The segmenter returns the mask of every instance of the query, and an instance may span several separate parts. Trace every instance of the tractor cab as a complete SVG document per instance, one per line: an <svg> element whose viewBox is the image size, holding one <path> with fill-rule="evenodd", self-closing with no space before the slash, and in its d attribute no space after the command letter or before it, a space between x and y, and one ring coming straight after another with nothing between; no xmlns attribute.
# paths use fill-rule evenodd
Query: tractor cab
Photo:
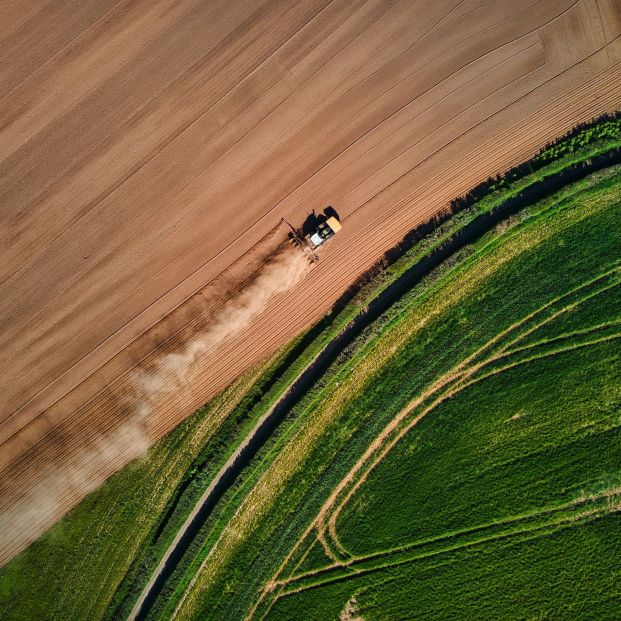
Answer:
<svg viewBox="0 0 621 621"><path fill-rule="evenodd" d="M338 220L332 216L323 221L320 221L317 226L315 231L308 237L313 250L335 235L340 230L342 226Z"/></svg>

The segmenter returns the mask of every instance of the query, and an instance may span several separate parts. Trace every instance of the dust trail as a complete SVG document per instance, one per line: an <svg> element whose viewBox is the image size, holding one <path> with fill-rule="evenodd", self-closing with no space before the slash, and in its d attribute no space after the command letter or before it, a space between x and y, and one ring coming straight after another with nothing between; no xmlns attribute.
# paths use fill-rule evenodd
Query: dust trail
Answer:
<svg viewBox="0 0 621 621"><path fill-rule="evenodd" d="M150 413L159 397L179 390L188 385L188 379L193 366L202 356L217 349L221 345L237 335L250 324L255 317L265 310L270 300L276 295L284 292L300 281L311 268L304 254L286 244L259 270L253 281L224 303L215 314L207 327L189 341L181 352L165 354L149 371L141 370L134 375L133 380L136 407L143 417Z"/></svg>
<svg viewBox="0 0 621 621"><path fill-rule="evenodd" d="M66 498L72 498L71 505L84 496L98 488L118 467L119 463L127 463L145 453L151 443L148 428L159 398L190 387L189 377L194 364L203 356L213 351L248 327L252 320L264 310L273 297L288 290L302 279L311 268L305 256L287 244L279 246L271 257L258 268L250 282L222 304L198 333L186 338L181 350L164 354L150 366L134 373L123 390L112 391L109 396L110 408L121 413L120 421L105 432L84 440L77 451L61 455L35 483L28 486L19 486L19 493L6 495L0 505L0 566L39 536L66 511Z"/></svg>
<svg viewBox="0 0 621 621"><path fill-rule="evenodd" d="M110 467L121 454L126 461L131 461L145 452L150 444L143 425L143 413L138 413L107 433L94 439L81 449L77 455L58 464L52 472L45 475L32 485L23 489L22 493L0 509L0 565L38 538L50 525L50 519L60 517L63 499L68 497L79 499L98 488L113 471Z"/></svg>

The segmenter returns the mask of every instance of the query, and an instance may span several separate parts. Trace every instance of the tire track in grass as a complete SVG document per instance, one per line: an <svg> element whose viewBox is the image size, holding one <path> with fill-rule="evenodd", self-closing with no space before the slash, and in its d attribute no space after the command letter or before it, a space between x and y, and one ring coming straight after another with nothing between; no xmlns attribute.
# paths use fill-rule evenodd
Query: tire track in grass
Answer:
<svg viewBox="0 0 621 621"><path fill-rule="evenodd" d="M382 450L382 445L385 441L391 448L403 434L399 429L401 424L433 398L433 403L414 419L417 422L439 403L439 399L443 400L452 396L468 385L467 381L481 369L503 357L507 349L535 330L552 321L569 310L576 308L580 303L617 284L621 268L615 267L552 300L524 317L496 335L439 379L401 411L375 440L333 493L320 512L316 520L320 540L330 558L336 562L347 560L349 554L340 543L336 531L336 521L341 511L370 473L388 453L391 449ZM578 293L600 284L603 280L603 285L593 293L589 294L582 300L566 302ZM381 450L381 456L375 459L363 470L365 463ZM352 484L342 501L338 501L339 496ZM335 548L342 554L342 558L335 557L332 552ZM324 538L327 531L332 542L326 543ZM542 313L544 317L532 324ZM612 279L614 284L608 285L608 279ZM397 434L396 438L391 439L392 433ZM486 353L491 354L486 358L482 358ZM406 425L406 429L410 428L411 423ZM525 326L525 331L518 331ZM360 478L355 478L361 471ZM561 303L566 304L558 308ZM508 342L502 343L508 338Z"/></svg>
<svg viewBox="0 0 621 621"><path fill-rule="evenodd" d="M372 462L355 483L346 496L332 512L327 521L327 527L319 530L321 537L327 533L331 541L326 547L326 553L336 548L342 556L338 558L331 557L336 562L343 562L352 557L340 541L336 528L336 523L340 514L355 493L366 480L371 471L387 456L397 442L424 417L447 400L483 380L526 363L621 338L621 332L613 332L612 334L584 342L570 344L564 347L557 347L507 364L499 368L477 376L478 372L507 357L507 353L501 350L487 359L465 369L458 378L453 378L447 385L441 386L446 390L442 393L413 420L405 425L389 443L376 460ZM414 413L419 407L407 411L408 414ZM418 406L424 406L429 399L427 398ZM524 352L537 347L531 347L524 348ZM408 420L404 416L401 420ZM541 324L547 323L549 319Z"/></svg>
<svg viewBox="0 0 621 621"><path fill-rule="evenodd" d="M360 556L354 556L348 561L312 571L276 583L281 589L276 599L335 582L395 566L425 559L498 540L535 533L542 531L546 532L554 528L570 526L582 521L602 517L610 513L621 511L619 499L621 488L612 488L596 495L579 498L569 503L521 516L514 516L496 523L486 524L456 533L450 533L428 540ZM482 536L469 538L474 533Z"/></svg>
<svg viewBox="0 0 621 621"><path fill-rule="evenodd" d="M621 338L621 332L613 335L578 344L551 350L507 365L498 369L472 379L468 380L474 373L488 365L489 361L473 367L455 387L442 394L411 421L387 444L385 448L356 482L351 490L342 502L329 517L327 526L320 536L329 536L330 544L326 544L326 550L331 550L336 548L341 556L331 557L335 563L346 565L354 557L345 547L340 540L336 528L336 523L341 512L359 488L365 483L368 476L392 450L397 443L416 425L425 417L438 407L464 390L490 377L498 375L505 371L510 370L527 363L543 359Z"/></svg>

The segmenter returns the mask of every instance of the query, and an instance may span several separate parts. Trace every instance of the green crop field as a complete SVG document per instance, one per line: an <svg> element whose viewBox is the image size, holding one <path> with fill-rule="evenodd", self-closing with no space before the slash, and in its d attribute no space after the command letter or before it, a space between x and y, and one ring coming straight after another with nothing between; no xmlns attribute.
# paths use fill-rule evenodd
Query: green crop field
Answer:
<svg viewBox="0 0 621 621"><path fill-rule="evenodd" d="M207 550L197 579L174 597L178 618L234 619L247 617L272 619L509 618L614 618L621 592L616 555L621 544L618 511L621 507L621 172L618 168L598 174L532 206L525 214L489 233L449 269L414 289L375 333L332 370L332 379L309 396L298 422L255 465L256 477L232 499L221 537Z"/></svg>
<svg viewBox="0 0 621 621"><path fill-rule="evenodd" d="M616 618L621 600L621 568L617 556L621 546L621 271L621 178L614 176L545 209L478 250L455 275L400 321L414 325L412 334L362 389L352 391L348 408L376 413L389 422L368 450L352 466L321 509L288 567L282 569L259 612L269 619L335 619L345 612L367 619L404 618ZM388 330L378 347L386 347L393 336ZM447 308L444 300L461 298Z"/></svg>
<svg viewBox="0 0 621 621"><path fill-rule="evenodd" d="M621 167L612 167L568 186L512 216L470 245L463 247L396 302L351 343L295 407L222 498L189 547L149 612L148 619L236 619L548 618L612 618L620 603L618 512L621 504L621 285ZM264 365L246 375L84 501L49 532L0 570L0 619L124 619L171 540L221 465L304 367L374 298L412 266L475 219L544 178L620 145L621 116L577 130L504 177L490 180L458 206L460 210L430 233L400 250L395 261L379 270L339 308Z"/></svg>

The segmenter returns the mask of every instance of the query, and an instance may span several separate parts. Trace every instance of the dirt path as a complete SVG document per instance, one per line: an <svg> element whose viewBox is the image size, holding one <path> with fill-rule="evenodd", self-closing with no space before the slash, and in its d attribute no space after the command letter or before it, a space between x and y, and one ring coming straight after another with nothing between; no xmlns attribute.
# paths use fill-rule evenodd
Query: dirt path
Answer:
<svg viewBox="0 0 621 621"><path fill-rule="evenodd" d="M481 7L469 0L254 0L250 1L90 0L81 4L32 2L24 12L11 0L3 10L0 126L0 391L0 563L15 554L96 486L237 376L322 314L354 278L411 229L475 183L528 157L548 140L599 113L621 107L621 12L615 0L496 0ZM144 423L145 439L125 427L124 379L138 365L150 364L189 322L209 315L244 277L244 256L285 217L296 222L331 203L343 218L344 230L324 251L321 262L299 285L275 297L250 327L198 361L187 390L164 396ZM18 532L1 519L20 500L25 508ZM237 277L222 285L222 274L234 264ZM49 499L50 477L61 477Z"/></svg>

